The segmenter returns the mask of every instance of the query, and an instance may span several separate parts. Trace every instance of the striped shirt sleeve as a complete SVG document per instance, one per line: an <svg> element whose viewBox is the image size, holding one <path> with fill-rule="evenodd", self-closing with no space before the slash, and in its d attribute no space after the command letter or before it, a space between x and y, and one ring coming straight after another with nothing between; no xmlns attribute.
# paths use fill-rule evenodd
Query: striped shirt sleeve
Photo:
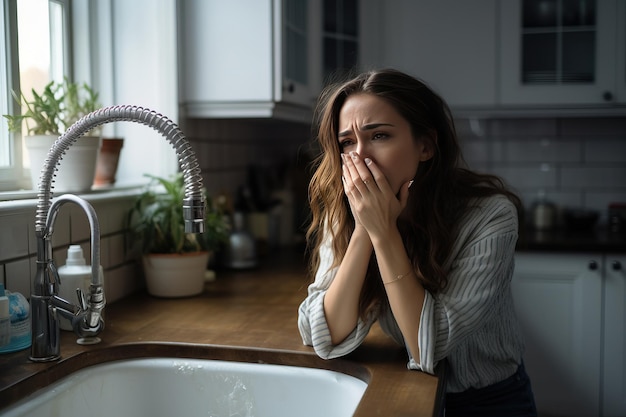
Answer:
<svg viewBox="0 0 626 417"><path fill-rule="evenodd" d="M354 350L363 342L376 318L372 317L366 322L359 319L357 325L350 335L339 344L333 346L330 333L324 312L324 297L337 272L337 268L331 268L333 259L331 244L329 240L320 246L320 265L314 281L308 288L308 295L298 308L298 326L304 344L313 347L317 355L324 359L330 359L344 356Z"/></svg>

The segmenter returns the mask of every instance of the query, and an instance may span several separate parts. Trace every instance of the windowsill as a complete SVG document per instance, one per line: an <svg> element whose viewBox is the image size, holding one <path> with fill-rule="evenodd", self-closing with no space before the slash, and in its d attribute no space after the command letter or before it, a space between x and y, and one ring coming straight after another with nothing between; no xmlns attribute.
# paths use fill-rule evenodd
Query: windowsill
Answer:
<svg viewBox="0 0 626 417"><path fill-rule="evenodd" d="M138 195L144 189L145 184L117 184L113 186L94 187L91 191L83 193L76 194L90 202L95 201L101 201L120 198L130 197ZM37 196L38 190L21 190L15 191L0 192L0 212L6 210L10 211L34 207L37 203ZM53 191L55 195L62 195L67 193Z"/></svg>

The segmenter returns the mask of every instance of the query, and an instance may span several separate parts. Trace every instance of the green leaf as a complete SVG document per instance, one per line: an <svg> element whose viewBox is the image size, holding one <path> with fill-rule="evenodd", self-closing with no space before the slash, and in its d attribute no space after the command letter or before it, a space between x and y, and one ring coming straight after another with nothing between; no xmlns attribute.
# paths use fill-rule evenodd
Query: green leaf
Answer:
<svg viewBox="0 0 626 417"><path fill-rule="evenodd" d="M50 134L58 136L63 133L73 124L84 116L100 107L98 100L98 93L93 90L85 83L80 85L71 82L66 77L62 83L51 82L47 84L41 92L32 90L32 99L28 100L23 93L11 92L21 111L19 115L3 115L9 122L9 130L15 132L21 131L22 123L26 122L27 134Z"/></svg>
<svg viewBox="0 0 626 417"><path fill-rule="evenodd" d="M185 233L182 205L185 193L184 183L182 173L178 173L170 179L147 175L152 180L146 189L137 199L127 217L133 240L141 240L144 253L180 253L216 249L227 240L230 230L223 214L211 204L211 200L207 198L207 206L205 222L206 232L200 235ZM206 189L202 192L206 197Z"/></svg>

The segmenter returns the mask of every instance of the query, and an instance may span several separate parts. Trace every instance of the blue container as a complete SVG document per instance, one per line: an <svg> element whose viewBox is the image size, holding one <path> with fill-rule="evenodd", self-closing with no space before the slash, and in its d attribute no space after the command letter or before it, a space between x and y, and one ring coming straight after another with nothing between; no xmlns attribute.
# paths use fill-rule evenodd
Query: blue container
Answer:
<svg viewBox="0 0 626 417"><path fill-rule="evenodd" d="M21 293L12 293L6 290L6 294L9 299L9 310L11 323L10 328L11 336L9 344L0 347L0 353L7 353L25 349L31 346L32 341L30 315L30 305L26 298Z"/></svg>

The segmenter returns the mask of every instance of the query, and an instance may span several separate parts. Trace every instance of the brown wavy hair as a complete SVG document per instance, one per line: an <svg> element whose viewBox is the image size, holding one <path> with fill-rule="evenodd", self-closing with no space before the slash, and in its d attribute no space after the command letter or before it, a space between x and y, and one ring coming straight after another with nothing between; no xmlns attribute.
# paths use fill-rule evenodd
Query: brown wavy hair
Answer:
<svg viewBox="0 0 626 417"><path fill-rule="evenodd" d="M320 263L319 252L326 231L331 231L334 256L334 266L338 266L345 254L354 226L354 220L342 186L340 151L337 135L340 110L348 97L358 93L372 94L385 100L410 124L414 139L424 141L435 150L432 158L419 164L411 189L407 206L398 220L398 225L408 255L416 271L419 263L420 280L425 289L434 294L447 285L447 272L443 266L455 240L457 224L473 198L501 194L513 201L521 217L521 200L507 188L501 179L492 175L477 173L467 169L463 160L450 110L442 98L420 80L391 68L363 73L347 81L334 83L325 88L320 96L314 118L315 137L319 153L313 162L314 171L309 186L311 221L306 234L310 260L310 274L314 277ZM360 298L360 316L364 318L381 304L385 293L373 253Z"/></svg>

